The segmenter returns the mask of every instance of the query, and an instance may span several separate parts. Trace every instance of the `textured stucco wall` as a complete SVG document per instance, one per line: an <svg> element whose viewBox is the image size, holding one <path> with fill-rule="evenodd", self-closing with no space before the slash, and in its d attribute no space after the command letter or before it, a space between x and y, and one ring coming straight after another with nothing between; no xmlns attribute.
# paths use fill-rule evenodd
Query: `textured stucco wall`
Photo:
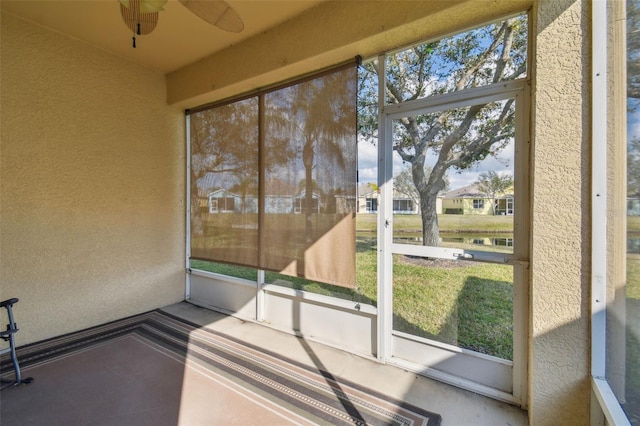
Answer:
<svg viewBox="0 0 640 426"><path fill-rule="evenodd" d="M536 41L534 57L535 77L533 104L533 147L531 286L531 315L532 339L530 347L530 423L543 425L588 424L589 406L589 343L590 187L590 26L589 4L588 0L544 0L537 3L534 30Z"/></svg>
<svg viewBox="0 0 640 426"><path fill-rule="evenodd" d="M95 325L179 301L184 298L184 121L182 111L167 107L165 76L113 57L86 44L3 14L1 18L1 42L0 249L0 298L19 297L15 312L21 330L16 336L20 345Z"/></svg>

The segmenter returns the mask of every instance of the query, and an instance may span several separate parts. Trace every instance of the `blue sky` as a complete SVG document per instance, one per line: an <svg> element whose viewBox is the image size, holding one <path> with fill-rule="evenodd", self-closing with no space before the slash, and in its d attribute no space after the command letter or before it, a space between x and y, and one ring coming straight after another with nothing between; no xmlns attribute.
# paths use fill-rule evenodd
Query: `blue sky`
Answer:
<svg viewBox="0 0 640 426"><path fill-rule="evenodd" d="M628 141L632 140L635 138L640 138L640 101L637 101L635 111L630 111L627 116L627 123Z"/></svg>

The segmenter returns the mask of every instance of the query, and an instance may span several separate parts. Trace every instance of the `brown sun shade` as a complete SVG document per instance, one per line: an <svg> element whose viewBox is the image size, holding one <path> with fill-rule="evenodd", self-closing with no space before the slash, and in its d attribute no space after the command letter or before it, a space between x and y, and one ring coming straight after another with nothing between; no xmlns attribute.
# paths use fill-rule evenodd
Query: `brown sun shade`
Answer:
<svg viewBox="0 0 640 426"><path fill-rule="evenodd" d="M199 110L190 114L191 165L191 258L249 266L342 286L355 287L355 218L356 196L356 65L338 69L245 99Z"/></svg>

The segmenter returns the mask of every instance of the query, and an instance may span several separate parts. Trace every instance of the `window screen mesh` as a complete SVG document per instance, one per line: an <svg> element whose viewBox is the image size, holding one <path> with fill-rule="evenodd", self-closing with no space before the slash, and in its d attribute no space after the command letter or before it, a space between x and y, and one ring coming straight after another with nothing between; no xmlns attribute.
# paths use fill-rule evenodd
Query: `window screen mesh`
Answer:
<svg viewBox="0 0 640 426"><path fill-rule="evenodd" d="M259 150L258 137L258 106L257 97L196 113L191 116L191 253L192 258L255 266L258 260L258 157Z"/></svg>
<svg viewBox="0 0 640 426"><path fill-rule="evenodd" d="M191 114L191 258L249 266L336 285L355 287L356 131L356 67L341 69L248 99Z"/></svg>

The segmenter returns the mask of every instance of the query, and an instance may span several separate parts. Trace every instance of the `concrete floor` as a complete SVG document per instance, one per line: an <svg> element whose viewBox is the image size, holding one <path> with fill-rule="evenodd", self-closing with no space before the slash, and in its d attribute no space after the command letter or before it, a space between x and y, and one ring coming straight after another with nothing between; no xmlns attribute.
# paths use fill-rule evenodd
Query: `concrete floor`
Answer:
<svg viewBox="0 0 640 426"><path fill-rule="evenodd" d="M326 370L337 376L439 414L443 417L442 425L496 425L528 425L527 412L514 406L442 383L393 366L387 365L314 342L301 339L256 323L248 322L183 302L161 309L164 311L199 325L221 332L265 349L276 352L300 362Z"/></svg>

